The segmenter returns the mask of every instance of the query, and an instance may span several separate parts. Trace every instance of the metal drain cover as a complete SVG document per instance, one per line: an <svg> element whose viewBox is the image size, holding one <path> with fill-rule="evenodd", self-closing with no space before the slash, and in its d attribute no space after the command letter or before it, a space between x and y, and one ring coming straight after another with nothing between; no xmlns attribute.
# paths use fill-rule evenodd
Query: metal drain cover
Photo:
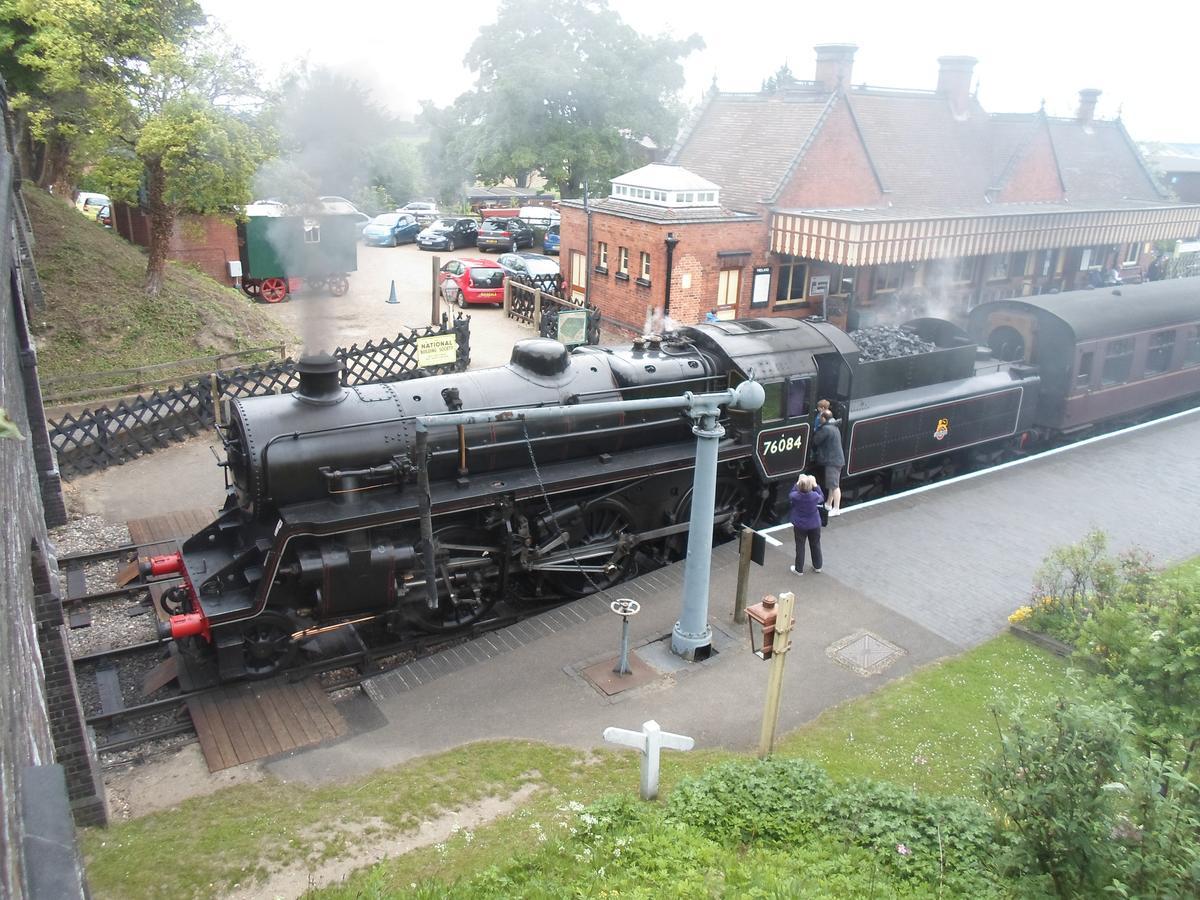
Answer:
<svg viewBox="0 0 1200 900"><path fill-rule="evenodd" d="M859 631L835 642L826 649L826 654L836 662L863 676L877 674L885 670L906 653L904 649L868 631Z"/></svg>

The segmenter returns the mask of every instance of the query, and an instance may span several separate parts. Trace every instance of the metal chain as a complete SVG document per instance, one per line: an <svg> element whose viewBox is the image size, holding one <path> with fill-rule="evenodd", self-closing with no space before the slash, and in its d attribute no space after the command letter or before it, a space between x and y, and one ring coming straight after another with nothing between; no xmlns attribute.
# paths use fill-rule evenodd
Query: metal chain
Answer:
<svg viewBox="0 0 1200 900"><path fill-rule="evenodd" d="M530 461L536 479L538 483L548 516L553 522L554 512L535 457L531 439L528 433L527 420L521 418L522 430ZM578 568L580 573L593 588L595 592L600 594L607 600L611 600L607 589L597 584L583 568L581 563L572 550L568 542L564 542L564 547L567 553ZM563 529L558 525L561 534ZM566 536L569 540L569 531Z"/></svg>

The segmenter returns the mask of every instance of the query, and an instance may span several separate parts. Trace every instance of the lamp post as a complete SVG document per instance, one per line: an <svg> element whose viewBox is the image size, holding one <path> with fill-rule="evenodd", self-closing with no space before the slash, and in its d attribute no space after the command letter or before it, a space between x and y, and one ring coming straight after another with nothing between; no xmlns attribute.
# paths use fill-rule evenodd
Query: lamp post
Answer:
<svg viewBox="0 0 1200 900"><path fill-rule="evenodd" d="M768 595L758 604L747 608L746 615L749 623L752 649L759 658L771 661L758 754L760 759L771 755L778 722L785 660L791 644L790 635L794 620L794 594L788 592L780 595L777 602L774 596Z"/></svg>

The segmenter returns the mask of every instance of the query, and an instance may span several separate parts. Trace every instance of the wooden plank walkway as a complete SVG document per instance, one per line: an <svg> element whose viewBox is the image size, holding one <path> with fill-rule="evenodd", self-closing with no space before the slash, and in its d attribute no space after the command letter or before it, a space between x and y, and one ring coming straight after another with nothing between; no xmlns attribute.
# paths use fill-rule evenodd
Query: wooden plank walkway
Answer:
<svg viewBox="0 0 1200 900"><path fill-rule="evenodd" d="M142 548L141 555L148 556L171 552L175 549L172 545L174 541L186 538L200 531L215 520L216 516L214 510L201 508L174 512L163 515L128 520L127 525L132 543L138 544L152 544L153 546Z"/></svg>
<svg viewBox="0 0 1200 900"><path fill-rule="evenodd" d="M197 732L202 751L211 772L274 755L342 735L347 729L345 721L314 677L294 684L281 677L268 681L232 685L202 696L188 700L187 705Z"/></svg>

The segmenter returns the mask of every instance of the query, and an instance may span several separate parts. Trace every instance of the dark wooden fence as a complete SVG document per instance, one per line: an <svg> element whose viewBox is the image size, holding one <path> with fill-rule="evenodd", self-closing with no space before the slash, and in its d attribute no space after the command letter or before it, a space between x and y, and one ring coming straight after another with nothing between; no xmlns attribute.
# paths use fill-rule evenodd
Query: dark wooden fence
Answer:
<svg viewBox="0 0 1200 900"><path fill-rule="evenodd" d="M505 280L505 310L508 317L531 326L543 337L559 339L558 320L560 312L586 309L588 314L585 343L594 345L600 342L601 317L599 309L595 305L579 303L568 297L562 275L534 277L511 276Z"/></svg>
<svg viewBox="0 0 1200 900"><path fill-rule="evenodd" d="M300 384L293 359L230 370L184 381L180 386L159 390L125 401L48 419L51 439L64 480L128 461L210 429L215 421L218 403L225 398L290 392ZM461 316L452 321L444 317L438 326L428 326L397 337L335 350L334 354L343 364L342 383L348 385L404 380L426 375L465 370L470 362L470 318ZM419 365L418 339L453 333L458 346L455 362L424 368Z"/></svg>

